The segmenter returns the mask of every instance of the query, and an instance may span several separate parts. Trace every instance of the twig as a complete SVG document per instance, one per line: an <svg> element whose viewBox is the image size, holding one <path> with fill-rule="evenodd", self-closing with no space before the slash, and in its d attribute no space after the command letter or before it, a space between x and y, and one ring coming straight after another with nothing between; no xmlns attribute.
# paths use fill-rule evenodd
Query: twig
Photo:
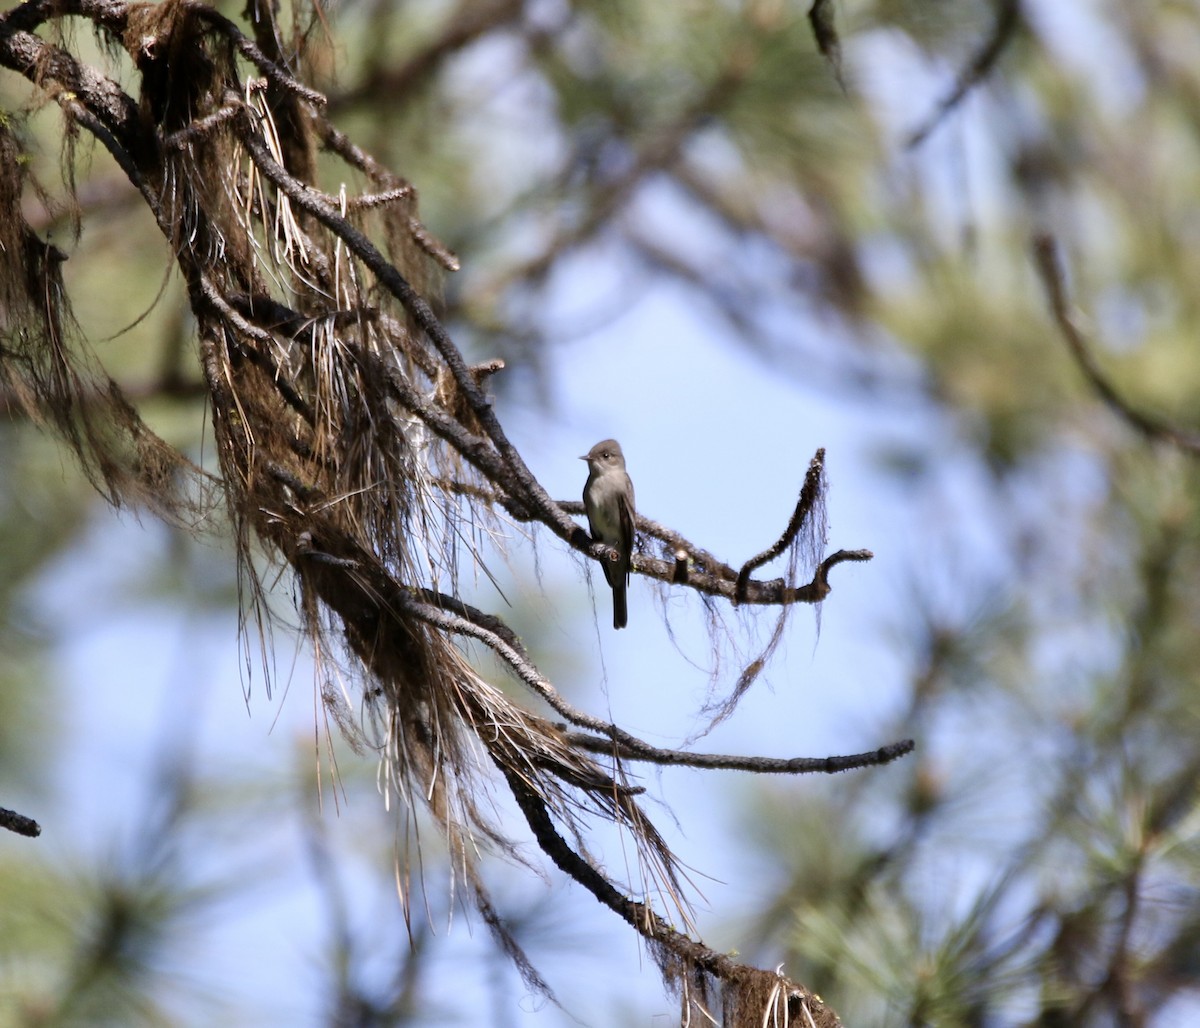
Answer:
<svg viewBox="0 0 1200 1028"><path fill-rule="evenodd" d="M763 774L780 774L837 773L865 767L887 764L913 751L916 743L909 739L886 745L873 751L849 755L835 755L819 758L800 757L788 758L755 757L738 755L697 753L685 750L650 748L652 752L636 752L614 747L612 741L578 732L568 732L567 739L578 748L596 753L607 753L624 759L666 766L686 766L703 769L735 770Z"/></svg>
<svg viewBox="0 0 1200 1028"><path fill-rule="evenodd" d="M836 28L833 0L813 0L807 17L819 50L829 63L839 87L846 93L846 86L843 76L841 45Z"/></svg>
<svg viewBox="0 0 1200 1028"><path fill-rule="evenodd" d="M222 32L231 40L238 51L278 87L298 97L318 109L324 108L328 101L323 94L301 83L286 69L270 58L230 20L200 0L187 0L186 8L214 28Z"/></svg>
<svg viewBox="0 0 1200 1028"><path fill-rule="evenodd" d="M551 682L545 678L529 658L523 647L507 627L497 631L495 620L487 616L476 618L470 607L458 601L434 604L424 602L400 589L394 601L398 608L446 632L479 640L484 643L513 670L516 675L559 714L573 724L609 738L630 753L652 754L656 749L616 726L576 708L563 699Z"/></svg>
<svg viewBox="0 0 1200 1028"><path fill-rule="evenodd" d="M1084 333L1077 323L1076 315L1067 293L1058 245L1052 235L1043 233L1036 236L1033 242L1035 264L1044 287L1054 320L1070 352L1086 378L1106 405L1137 432L1149 440L1167 442L1191 454L1200 454L1200 435L1186 431L1165 420L1139 411L1122 398L1101 370Z"/></svg>
<svg viewBox="0 0 1200 1028"><path fill-rule="evenodd" d="M350 165L359 169L375 184L384 187L385 194L403 194L416 199L416 190L411 184L382 165L326 119L320 118L318 124L323 143ZM406 221L410 235L426 254L448 271L457 272L461 266L458 256L443 243L434 237L418 218L407 214Z"/></svg>
<svg viewBox="0 0 1200 1028"><path fill-rule="evenodd" d="M237 116L244 105L244 100L236 102L229 102L210 114L195 120L186 127L167 135L163 141L164 146L170 149L182 150L195 141L211 133L221 125Z"/></svg>
<svg viewBox="0 0 1200 1028"><path fill-rule="evenodd" d="M824 448L819 448L812 459L793 513L781 537L769 548L746 562L739 572L736 580L734 598L736 603L742 602L752 572L784 552L791 544L820 499L825 453Z"/></svg>
<svg viewBox="0 0 1200 1028"><path fill-rule="evenodd" d="M914 747L913 740L906 740L866 753L818 758L772 758L700 753L656 747L611 724L572 707L539 672L518 638L504 622L454 597L424 589L421 594L428 603L401 604L418 617L456 634L469 636L483 642L507 663L519 677L569 722L597 734L569 733L567 738L581 748L597 753L662 765L685 765L700 768L740 770L772 774L832 773L888 763L911 752Z"/></svg>
<svg viewBox="0 0 1200 1028"><path fill-rule="evenodd" d="M0 807L0 827L21 835L32 838L40 836L42 830L40 824L35 820L10 809Z"/></svg>
<svg viewBox="0 0 1200 1028"><path fill-rule="evenodd" d="M991 32L957 77L955 86L937 105L933 111L919 127L911 132L905 143L906 148L912 149L922 144L938 126L990 72L1014 34L1021 20L1019 0L1001 0L995 23Z"/></svg>

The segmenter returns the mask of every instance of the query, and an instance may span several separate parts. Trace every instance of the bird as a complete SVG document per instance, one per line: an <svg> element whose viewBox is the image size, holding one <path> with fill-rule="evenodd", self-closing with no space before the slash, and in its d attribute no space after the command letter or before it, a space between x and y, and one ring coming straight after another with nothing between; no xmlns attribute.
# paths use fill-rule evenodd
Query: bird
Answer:
<svg viewBox="0 0 1200 1028"><path fill-rule="evenodd" d="M627 624L627 590L635 531L635 506L633 485L626 471L625 460L620 444L614 438L598 442L582 459L587 463L589 472L583 493L583 501L592 538L615 549L619 555L617 560L602 560L604 575L613 592L613 629L623 629Z"/></svg>

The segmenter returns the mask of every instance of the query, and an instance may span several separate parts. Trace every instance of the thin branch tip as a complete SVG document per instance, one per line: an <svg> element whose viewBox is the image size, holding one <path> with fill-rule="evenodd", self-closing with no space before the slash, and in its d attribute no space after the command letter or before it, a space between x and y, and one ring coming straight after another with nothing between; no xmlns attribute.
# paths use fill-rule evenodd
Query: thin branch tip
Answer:
<svg viewBox="0 0 1200 1028"><path fill-rule="evenodd" d="M0 807L0 827L14 833L30 838L40 837L42 830L41 825L34 819L9 809Z"/></svg>

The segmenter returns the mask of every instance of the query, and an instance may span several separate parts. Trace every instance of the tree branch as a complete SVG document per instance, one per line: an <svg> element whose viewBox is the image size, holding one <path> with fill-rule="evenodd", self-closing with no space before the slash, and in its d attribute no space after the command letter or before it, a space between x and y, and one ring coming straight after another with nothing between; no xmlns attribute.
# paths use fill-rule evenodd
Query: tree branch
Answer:
<svg viewBox="0 0 1200 1028"><path fill-rule="evenodd" d="M0 828L2 828L27 837L34 838L40 836L42 830L40 824L35 820L10 809L0 807Z"/></svg>
<svg viewBox="0 0 1200 1028"><path fill-rule="evenodd" d="M1122 397L1101 369L1092 352L1089 342L1078 324L1075 311L1068 296L1058 246L1055 239L1050 234L1040 234L1034 238L1033 249L1035 265L1045 290L1054 321L1073 358L1089 383L1103 402L1127 424L1142 436L1153 442L1165 442L1193 455L1200 454L1200 435L1181 429L1168 421L1140 411Z"/></svg>
<svg viewBox="0 0 1200 1028"><path fill-rule="evenodd" d="M999 9L992 30L956 77L955 85L920 125L911 132L905 143L906 148L914 149L922 144L952 111L965 99L967 95L987 77L1013 37L1021 21L1020 0L999 0Z"/></svg>

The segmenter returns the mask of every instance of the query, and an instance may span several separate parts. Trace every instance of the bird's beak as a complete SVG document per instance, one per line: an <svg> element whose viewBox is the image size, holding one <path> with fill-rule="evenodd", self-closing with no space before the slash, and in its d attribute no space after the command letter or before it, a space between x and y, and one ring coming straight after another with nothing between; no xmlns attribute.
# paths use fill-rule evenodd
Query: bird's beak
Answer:
<svg viewBox="0 0 1200 1028"><path fill-rule="evenodd" d="M585 455L586 456L580 456L578 459L582 460L586 462L589 458Z"/></svg>

